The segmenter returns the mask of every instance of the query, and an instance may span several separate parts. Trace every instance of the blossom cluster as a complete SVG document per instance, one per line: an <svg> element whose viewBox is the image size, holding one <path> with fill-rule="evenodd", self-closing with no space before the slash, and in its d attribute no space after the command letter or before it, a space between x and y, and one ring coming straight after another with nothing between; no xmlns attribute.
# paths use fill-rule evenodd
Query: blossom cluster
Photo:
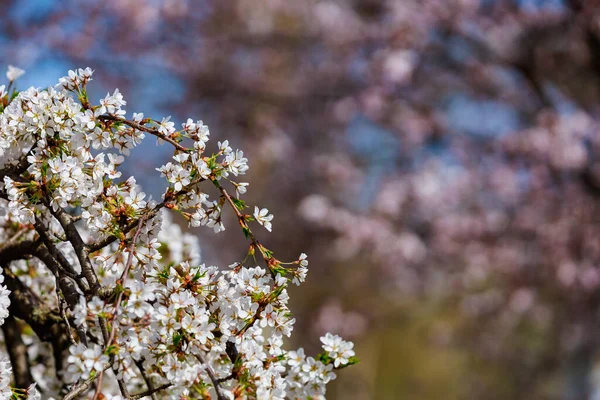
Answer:
<svg viewBox="0 0 600 400"><path fill-rule="evenodd" d="M10 387L10 380L12 369L10 363L7 358L0 361L0 398L4 399L8 399L12 395L12 391Z"/></svg>
<svg viewBox="0 0 600 400"><path fill-rule="evenodd" d="M2 284L4 280L4 276L0 273L0 326L4 323L5 318L8 317L9 313L8 309L10 305L10 301L9 297L10 291Z"/></svg>
<svg viewBox="0 0 600 400"><path fill-rule="evenodd" d="M3 88L0 121L0 202L5 213L0 219L0 233L8 245L0 249L0 257L18 291L14 297L0 284L0 324L8 315L9 301L29 302L14 315L31 325L35 335L22 329L21 335L29 342L37 364L29 367L35 380L29 388L10 388L8 363L0 371L0 389L16 398L37 398L38 386L47 398L119 398L140 397L192 399L218 398L299 399L324 397L327 383L335 378L335 371L357 362L352 344L330 333L321 338L324 351L316 357L306 357L303 349L288 351L283 346L284 338L291 335L295 320L289 307L288 284L300 285L306 278L308 263L306 253L289 262L280 261L256 237L250 226L255 221L271 232L273 217L266 208L255 207L253 215L243 213L247 207L241 197L247 190L248 183L233 181L248 171L248 161L241 150L233 150L227 141L218 142L215 153L207 153L210 130L201 120L188 119L178 131L169 117L156 121L136 112L127 120L123 96L117 89L92 106L85 89L94 72L88 68L71 71L53 87L9 93ZM172 219L171 214L179 213L191 227L206 226L217 232L224 230L223 211L230 208L250 245L246 258L224 270L201 263L198 238L182 230ZM172 159L157 169L168 184L160 202L147 198L134 177L123 178L120 168L126 156L148 134L173 147ZM61 328L49 334L39 321L59 320ZM212 200L200 184L214 186L220 195ZM9 72L11 83L23 72L13 68ZM34 316L26 311L35 306L41 310ZM41 342L51 342L52 354ZM256 265L258 257L265 266Z"/></svg>
<svg viewBox="0 0 600 400"><path fill-rule="evenodd" d="M10 384L12 369L9 359L0 359L0 399L4 400L13 399L26 398L29 400L41 400L41 395L36 387L36 383L31 384L28 388L19 390L11 388Z"/></svg>

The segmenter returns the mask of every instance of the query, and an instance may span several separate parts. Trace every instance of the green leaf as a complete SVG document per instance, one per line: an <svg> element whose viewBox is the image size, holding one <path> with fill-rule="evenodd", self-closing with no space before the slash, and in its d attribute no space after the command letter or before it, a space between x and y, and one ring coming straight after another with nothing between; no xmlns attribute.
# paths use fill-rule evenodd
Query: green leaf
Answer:
<svg viewBox="0 0 600 400"><path fill-rule="evenodd" d="M350 357L347 363L339 366L335 369L342 369L358 363L359 363L360 360L355 356L351 357Z"/></svg>
<svg viewBox="0 0 600 400"><path fill-rule="evenodd" d="M177 333L173 335L173 345L176 347L178 347L183 337L181 334Z"/></svg>
<svg viewBox="0 0 600 400"><path fill-rule="evenodd" d="M242 229L244 234L247 240L248 238L249 240L250 234L250 229L247 227L243 227Z"/></svg>
<svg viewBox="0 0 600 400"><path fill-rule="evenodd" d="M270 250L267 249L263 247L262 250L263 250L263 254L268 258L272 258L274 253Z"/></svg>
<svg viewBox="0 0 600 400"><path fill-rule="evenodd" d="M360 362L359 358L355 356L352 356L349 360L347 364L345 365L352 365L356 364Z"/></svg>
<svg viewBox="0 0 600 400"><path fill-rule="evenodd" d="M247 206L245 202L242 200L236 198L232 198L232 200L234 204L239 211L243 211Z"/></svg>
<svg viewBox="0 0 600 400"><path fill-rule="evenodd" d="M192 280L195 281L196 281L205 276L206 274L205 272L201 272L199 269L194 276Z"/></svg>
<svg viewBox="0 0 600 400"><path fill-rule="evenodd" d="M284 277L288 274L289 271L285 268L280 266L276 267L272 267L271 270L271 271ZM283 289L283 287L280 288Z"/></svg>
<svg viewBox="0 0 600 400"><path fill-rule="evenodd" d="M325 352L318 354L317 357L322 363L326 365L332 363L333 361L333 359L329 356L327 352Z"/></svg>
<svg viewBox="0 0 600 400"><path fill-rule="evenodd" d="M286 287L287 286L281 286L276 289L276 290L272 292L272 298L274 299L278 297L283 291ZM283 273L282 276L285 276Z"/></svg>
<svg viewBox="0 0 600 400"><path fill-rule="evenodd" d="M117 355L118 353L118 347L114 345L110 345L104 352L105 354L110 356L111 355Z"/></svg>

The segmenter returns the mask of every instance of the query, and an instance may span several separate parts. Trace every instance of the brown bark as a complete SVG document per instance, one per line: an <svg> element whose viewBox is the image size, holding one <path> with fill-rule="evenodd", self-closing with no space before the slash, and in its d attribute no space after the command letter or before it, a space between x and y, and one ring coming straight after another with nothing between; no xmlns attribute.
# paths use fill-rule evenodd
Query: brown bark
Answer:
<svg viewBox="0 0 600 400"><path fill-rule="evenodd" d="M30 363L27 351L27 347L22 340L21 331L18 322L13 316L10 316L5 319L2 329L4 335L7 353L8 353L12 367L15 384L16 388L26 388L34 382L30 369Z"/></svg>

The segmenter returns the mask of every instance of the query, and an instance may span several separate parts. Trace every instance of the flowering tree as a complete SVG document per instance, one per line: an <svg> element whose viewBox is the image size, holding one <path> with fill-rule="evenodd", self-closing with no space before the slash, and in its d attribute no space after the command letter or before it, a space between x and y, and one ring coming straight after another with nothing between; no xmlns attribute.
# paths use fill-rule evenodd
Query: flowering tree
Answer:
<svg viewBox="0 0 600 400"><path fill-rule="evenodd" d="M304 355L303 349L292 351L283 350L283 336L290 336L295 321L288 307L287 284L304 282L308 263L305 253L292 262L281 262L255 235L250 226L255 221L271 232L273 217L267 209L255 207L253 216L244 213L247 206L239 197L246 192L248 184L232 180L248 171L247 159L240 150L233 151L227 141L219 142L215 154L206 151L210 130L200 121L187 120L179 131L168 117L158 121L134 113L131 119L125 118L124 101L118 89L93 106L85 90L93 71L89 68L72 71L53 88L14 91L14 81L23 71L10 66L8 87L0 86L0 163L2 210L0 261L0 320L9 358L0 359L0 399L47 398L173 399L322 398L327 383L336 377L334 371L356 363L352 344L330 333L321 338L324 351L315 358ZM230 208L249 244L246 258L223 271L200 263L198 241L171 221L169 213L179 213L193 226L207 226L219 232L225 229L221 218L225 208ZM119 169L126 156L148 134L173 147L173 159L158 169L169 184L160 202L148 200L132 176L124 180ZM212 201L202 188L213 185L218 197ZM265 266L248 266L258 258ZM12 374L15 386L8 386Z"/></svg>
<svg viewBox="0 0 600 400"><path fill-rule="evenodd" d="M600 265L598 212L600 180L598 128L600 37L596 4L577 0L346 1L334 0L299 2L248 0L206 0L201 8L186 0L108 0L108 7L55 7L41 18L20 20L7 12L0 27L4 36L20 40L3 42L10 55L45 59L49 53L81 64L96 63L120 87L133 87L157 65L186 83L185 96L167 101L174 113L193 114L201 105L215 127L248 150L254 165L245 178L255 189L246 197L275 211L299 204L300 215L277 221L277 227L299 231L293 244L284 234L271 241L293 254L309 249L312 258L332 265L314 285L303 286L330 298L330 284L346 288L339 293L363 293L358 302L347 296L342 302L370 319L368 341L389 325L390 316L404 313L404 300L417 298L419 304L441 298L475 327L472 335L454 334L451 341L499 370L513 393L498 395L498 384L477 378L486 373L477 367L468 372L470 397L535 398L542 386L564 377L567 399L589 398L591 369L598 352ZM341 311L337 328L326 310L315 311L313 305L295 304L295 311L318 316L319 327L296 324L296 329L352 331ZM238 247L244 236L228 229L224 246ZM255 190L263 182L280 182L276 200L269 190ZM361 374L359 378L381 375L385 367L363 364L373 374ZM85 28L78 31L68 22L85 20ZM379 353L393 363L389 344ZM384 388L379 378L369 387ZM356 368L335 384L358 373Z"/></svg>

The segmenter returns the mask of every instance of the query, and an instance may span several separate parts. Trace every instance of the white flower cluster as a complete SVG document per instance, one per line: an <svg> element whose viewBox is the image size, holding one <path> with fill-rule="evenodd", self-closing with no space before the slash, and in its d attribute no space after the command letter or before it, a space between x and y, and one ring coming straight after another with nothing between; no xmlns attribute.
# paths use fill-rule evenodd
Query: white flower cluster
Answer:
<svg viewBox="0 0 600 400"><path fill-rule="evenodd" d="M10 385L10 381L12 372L12 368L10 363L8 359L0 359L0 399L5 400L9 399L12 395L12 391Z"/></svg>
<svg viewBox="0 0 600 400"><path fill-rule="evenodd" d="M195 123L190 119L182 125L183 129L179 135L193 139L193 148L188 151L176 151L173 157L173 162L169 162L158 169L171 185L170 190L165 195L179 195L178 207L189 222L190 226L207 226L213 228L216 233L225 229L221 219L222 208L218 201L210 201L208 195L195 189L190 189L193 184L208 180L218 180L228 177L230 173L235 176L242 175L248 170L247 159L243 157L243 152L239 150L233 151L227 140L218 143L219 152L210 156L203 156L209 136L208 128L199 120ZM159 125L159 133L169 136L173 136L175 132L173 124L164 120ZM234 183L238 196L246 191L247 183Z"/></svg>
<svg viewBox="0 0 600 400"><path fill-rule="evenodd" d="M144 263L136 264L135 277L126 284L128 297L121 307L120 329L116 341L118 348L115 364L124 378L131 380L136 378L135 361L142 362L147 373L171 382L170 395L188 399L209 380L206 366L198 362L198 354L204 359L219 380L235 374L256 389L252 393L259 398L303 398L325 394L325 384L336 377L332 368L347 364L353 353L347 342L330 342L335 352L327 354L328 364L309 358L302 364L287 363L288 353L282 348L284 336L290 336L295 320L288 309L287 278L277 274L274 279L266 269L235 264L226 272L198 263L198 254L182 252L177 241L172 239L182 236L161 237L160 233L169 228L170 222L163 221L162 230L158 229L162 214L149 222L140 245L135 250ZM71 348L70 367L71 379L86 378L106 367L107 359L99 346L89 348L80 345ZM94 297L78 310L80 319L90 331L100 333L94 323L99 316L114 314L114 305ZM114 282L124 269L125 255L114 256L110 260L99 254L96 261L101 262L102 282ZM153 258L144 257L146 249L159 242L170 259L166 260L161 255ZM232 397L238 381L232 379L222 383L222 393ZM228 343L234 344L240 357L240 364L236 367L227 352ZM304 253L297 263L303 279L306 273L307 260ZM118 255L118 250L105 250L107 254Z"/></svg>
<svg viewBox="0 0 600 400"><path fill-rule="evenodd" d="M89 378L91 373L98 373L102 372L109 361L109 357L103 353L102 347L96 344L87 347L83 344L79 344L70 348L70 355L67 360L69 364L68 371L72 377L77 377L85 379Z"/></svg>
<svg viewBox="0 0 600 400"><path fill-rule="evenodd" d="M90 68L72 71L55 86L44 90L31 88L10 97L3 91L4 110L0 115L0 203L6 214L0 218L0 238L15 245L30 245L31 257L10 260L9 268L48 308L63 316L71 345L64 348L63 371L54 370L53 363L45 361L58 353L48 354L31 370L39 386L49 396L73 398L101 393L106 398L127 398L128 394L150 392L157 398L201 399L205 398L312 399L324 397L326 384L336 377L334 371L356 363L352 344L330 334L321 338L324 352L315 357L306 357L303 350L291 351L283 349L283 338L291 335L295 321L288 306L288 283L301 284L306 278L308 262L306 254L291 262L280 262L254 235L249 225L254 220L271 232L273 216L264 208L255 208L253 216L243 213L248 206L238 197L246 192L248 184L231 180L247 172L248 161L240 150L233 150L227 141L219 142L215 154L206 154L210 133L204 122L188 119L178 131L169 117L156 122L140 113L126 120L123 97L118 90L102 99L99 105L90 105L85 86L93 77ZM250 245L247 259L224 270L201 263L199 241L171 221L168 210L181 214L191 226L208 226L216 232L223 230L222 213L230 207ZM120 164L147 133L174 147L172 160L158 169L169 184L160 203L148 199L133 177L121 179ZM8 394L9 362L0 363L0 392ZM0 285L0 323L8 314L8 290ZM211 201L200 185L204 182L217 188L220 197ZM32 399L40 397L35 386L19 391L19 397ZM31 352L44 353L37 338L31 337ZM264 267L245 264L257 255L264 261ZM230 195L225 186L231 184L237 196ZM19 71L11 70L11 76L18 77Z"/></svg>
<svg viewBox="0 0 600 400"><path fill-rule="evenodd" d="M10 385L12 371L12 367L8 359L0 359L0 400L8 400L14 398L18 399L25 398L29 400L41 400L41 393L36 389L37 384L33 383L27 389L15 390L14 392ZM17 394L21 397L12 397Z"/></svg>
<svg viewBox="0 0 600 400"><path fill-rule="evenodd" d="M353 343L344 341L341 337L328 333L323 337L321 337L321 341L323 344L323 348L328 354L328 356L334 360L334 366L336 367L347 364L351 357L355 355L353 348Z"/></svg>
<svg viewBox="0 0 600 400"><path fill-rule="evenodd" d="M0 326L4 323L5 318L8 317L9 313L10 300L9 297L10 291L2 284L4 281L4 277L0 272Z"/></svg>

